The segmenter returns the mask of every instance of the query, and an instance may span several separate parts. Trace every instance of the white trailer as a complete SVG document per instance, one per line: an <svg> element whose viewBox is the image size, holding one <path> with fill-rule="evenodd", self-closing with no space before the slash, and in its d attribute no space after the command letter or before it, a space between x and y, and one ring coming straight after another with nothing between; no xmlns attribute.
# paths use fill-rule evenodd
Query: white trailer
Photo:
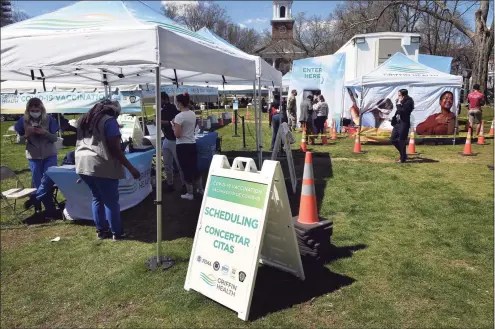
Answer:
<svg viewBox="0 0 495 329"><path fill-rule="evenodd" d="M421 39L420 34L414 33L383 32L379 33L373 33L356 35L352 38L335 53L346 53L345 76L345 82L362 76L370 72L383 63L397 52L403 53L412 59L418 62L419 48Z"/></svg>

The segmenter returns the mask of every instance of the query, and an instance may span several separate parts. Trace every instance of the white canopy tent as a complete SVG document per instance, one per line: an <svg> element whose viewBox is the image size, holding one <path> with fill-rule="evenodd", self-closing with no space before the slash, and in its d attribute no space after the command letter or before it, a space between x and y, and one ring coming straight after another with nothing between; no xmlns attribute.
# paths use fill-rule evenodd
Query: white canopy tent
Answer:
<svg viewBox="0 0 495 329"><path fill-rule="evenodd" d="M431 115L440 112L439 101L440 95L446 91L452 92L454 96L453 113L457 114L457 106L460 102L459 96L462 85L462 77L448 74L419 63L401 53L396 53L379 67L359 78L344 82L345 92L345 117L352 118L348 110L355 101L362 118L361 123L365 127L367 120L371 122L370 126L376 124L375 128L392 129L389 120L384 120L379 127L370 114L368 120L363 115L368 116L369 112L388 106L387 112L395 110L395 101L399 90L403 88L408 90L409 94L414 100L415 108L410 118L413 129ZM352 92L354 100L350 99Z"/></svg>
<svg viewBox="0 0 495 329"><path fill-rule="evenodd" d="M202 75L215 77L222 76L226 80L236 78L255 81L256 75L256 65L254 60L243 58L224 48L170 20L137 1L87 1L76 3L60 10L1 28L1 60L2 80L24 80L48 82L77 83L91 85L115 86L124 84L145 83L153 82L160 86L162 78L168 82L172 81L177 83L185 79ZM156 192L157 216L157 262L161 261L162 204L161 179L161 147L156 148L157 165L156 170L157 177ZM156 110L157 132L161 129L161 112ZM159 89L156 89L156 108L161 109Z"/></svg>

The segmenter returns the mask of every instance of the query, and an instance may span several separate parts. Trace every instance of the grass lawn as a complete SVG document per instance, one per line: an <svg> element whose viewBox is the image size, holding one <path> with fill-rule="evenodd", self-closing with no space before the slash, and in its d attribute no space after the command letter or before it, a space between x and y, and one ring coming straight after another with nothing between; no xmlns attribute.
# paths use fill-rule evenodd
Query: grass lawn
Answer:
<svg viewBox="0 0 495 329"><path fill-rule="evenodd" d="M331 157L331 168L314 161L320 216L333 219L335 256L321 271L306 274L310 277L304 284L281 272L264 267L260 269L255 289L250 323L241 321L234 312L193 291L187 293L183 288L200 200L192 204L179 201L178 195L167 195L164 208L164 251L179 262L168 272L149 272L143 264L154 254L156 234L153 230L155 211L151 197L140 206L123 213L124 226L136 225L131 229L139 238L124 242L96 241L93 226L59 221L36 225L7 227L1 230L1 328L30 327L115 327L124 328L181 327L253 328L264 327L375 327L434 327L493 328L494 226L494 174L486 165L493 165L493 138L487 146L472 145L477 157L463 157L459 155L464 145L416 146L422 157L432 160L424 163L395 164L397 153L391 145L363 145L364 155L352 155L354 139L339 139L334 145L308 147L320 157ZM20 172L24 184L29 185L30 175L22 146L2 142L0 163ZM223 138L222 151L232 154L242 148L242 138L233 138L232 124L217 130ZM247 150L255 150L254 126L251 120L246 126ZM271 134L266 122L262 133L265 151L269 148ZM299 180L302 176L302 155L295 151ZM176 218L168 213L168 207L178 208L184 215ZM13 122L0 124L2 136ZM9 221L10 217L3 209L1 222ZM291 207L295 216L299 205L293 200ZM494 114L485 112L485 119L490 121ZM139 229L147 225L151 229L143 233ZM58 235L60 242L49 242Z"/></svg>

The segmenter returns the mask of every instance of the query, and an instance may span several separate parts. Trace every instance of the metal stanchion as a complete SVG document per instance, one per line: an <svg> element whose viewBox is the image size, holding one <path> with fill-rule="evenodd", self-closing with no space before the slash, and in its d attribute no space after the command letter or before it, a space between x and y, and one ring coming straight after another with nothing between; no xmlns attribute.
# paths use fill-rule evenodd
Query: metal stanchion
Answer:
<svg viewBox="0 0 495 329"><path fill-rule="evenodd" d="M245 127L245 117L243 116L241 117L242 123L242 129L243 145L243 151L246 151L246 144Z"/></svg>
<svg viewBox="0 0 495 329"><path fill-rule="evenodd" d="M241 137L238 134L238 110L234 110L234 133L233 137Z"/></svg>

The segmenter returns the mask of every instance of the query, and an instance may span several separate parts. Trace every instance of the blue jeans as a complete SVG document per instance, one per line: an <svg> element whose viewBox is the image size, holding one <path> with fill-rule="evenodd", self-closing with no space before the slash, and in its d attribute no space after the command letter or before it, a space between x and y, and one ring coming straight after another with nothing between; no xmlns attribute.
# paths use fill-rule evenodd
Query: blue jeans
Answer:
<svg viewBox="0 0 495 329"><path fill-rule="evenodd" d="M272 116L272 123L271 121L272 127L272 135L271 150L273 150L278 132L281 123L282 115L280 114L276 114Z"/></svg>
<svg viewBox="0 0 495 329"><path fill-rule="evenodd" d="M36 188L37 190L34 196L39 203L39 201L43 202L47 214L52 215L54 214L56 210L52 199L53 189L54 183L45 173L49 167L57 166L57 156L54 155L42 160L36 160L28 159L29 166L32 174L32 187Z"/></svg>
<svg viewBox="0 0 495 329"><path fill-rule="evenodd" d="M110 229L113 235L117 235L118 236L122 234L121 220L120 213L119 194L118 187L119 183L119 179L113 179L90 176L84 175L80 175L81 179L87 184L93 196L92 205L93 218L98 231L104 231Z"/></svg>

